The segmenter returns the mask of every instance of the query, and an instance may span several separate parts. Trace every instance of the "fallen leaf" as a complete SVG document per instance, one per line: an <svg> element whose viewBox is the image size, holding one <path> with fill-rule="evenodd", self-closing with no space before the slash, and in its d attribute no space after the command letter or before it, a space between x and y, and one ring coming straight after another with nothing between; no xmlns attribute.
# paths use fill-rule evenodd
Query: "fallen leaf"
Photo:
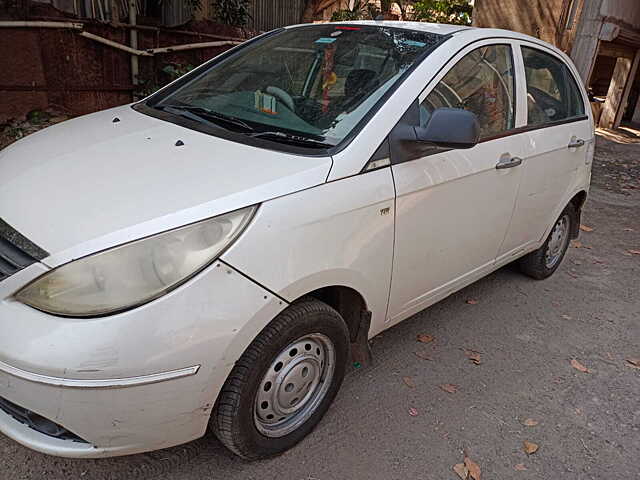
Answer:
<svg viewBox="0 0 640 480"><path fill-rule="evenodd" d="M638 369L640 369L640 358L626 358L627 366Z"/></svg>
<svg viewBox="0 0 640 480"><path fill-rule="evenodd" d="M416 386L416 385L412 377L405 376L401 378L405 384L406 385L410 388L415 388Z"/></svg>
<svg viewBox="0 0 640 480"><path fill-rule="evenodd" d="M409 415L414 417L417 416L418 416L418 410L412 407L408 410Z"/></svg>
<svg viewBox="0 0 640 480"><path fill-rule="evenodd" d="M470 305L475 305L479 303L478 300L474 299L468 299L467 298L466 303Z"/></svg>
<svg viewBox="0 0 640 480"><path fill-rule="evenodd" d="M525 465L521 463L514 465L514 469L518 471L526 471L527 469Z"/></svg>
<svg viewBox="0 0 640 480"><path fill-rule="evenodd" d="M476 365L480 365L481 363L481 358L480 353L472 350L465 350L465 353L469 360Z"/></svg>
<svg viewBox="0 0 640 480"><path fill-rule="evenodd" d="M590 373L590 370L578 361L576 359L572 359L571 362L571 366L576 369L584 373Z"/></svg>
<svg viewBox="0 0 640 480"><path fill-rule="evenodd" d="M591 227L584 225L581 224L579 228L580 228L581 231L588 232L592 232L594 229Z"/></svg>
<svg viewBox="0 0 640 480"><path fill-rule="evenodd" d="M481 470L478 464L476 463L467 456L465 456L464 461L464 463L469 472L470 479L471 478L475 480L481 480Z"/></svg>
<svg viewBox="0 0 640 480"><path fill-rule="evenodd" d="M568 315L562 315L562 318L566 320L572 320L572 317Z"/></svg>
<svg viewBox="0 0 640 480"><path fill-rule="evenodd" d="M457 386L452 384L444 384L439 386L442 390L448 393L450 393L452 394L457 392Z"/></svg>
<svg viewBox="0 0 640 480"><path fill-rule="evenodd" d="M466 467L464 463L460 463L453 466L453 468L454 472L463 480L467 480L469 475L469 471L467 467Z"/></svg>
<svg viewBox="0 0 640 480"><path fill-rule="evenodd" d="M532 442L524 441L523 444L524 448L524 452L528 454L529 455L533 454L538 451L539 447L538 445Z"/></svg>
<svg viewBox="0 0 640 480"><path fill-rule="evenodd" d="M527 418L523 423L525 426L529 426L530 427L538 425L539 422L531 418Z"/></svg>
<svg viewBox="0 0 640 480"><path fill-rule="evenodd" d="M432 359L430 356L423 352L414 352L415 355L419 358L425 360L431 361Z"/></svg>
<svg viewBox="0 0 640 480"><path fill-rule="evenodd" d="M572 239L571 244L573 248L579 248L590 249L593 247L587 246L585 245L581 242L577 240L573 240Z"/></svg>
<svg viewBox="0 0 640 480"><path fill-rule="evenodd" d="M631 249L627 251L631 254L637 255L640 255L640 250L637 250Z"/></svg>
<svg viewBox="0 0 640 480"><path fill-rule="evenodd" d="M435 338L433 336L425 334L418 334L417 337L417 341L423 343L428 343L432 342Z"/></svg>

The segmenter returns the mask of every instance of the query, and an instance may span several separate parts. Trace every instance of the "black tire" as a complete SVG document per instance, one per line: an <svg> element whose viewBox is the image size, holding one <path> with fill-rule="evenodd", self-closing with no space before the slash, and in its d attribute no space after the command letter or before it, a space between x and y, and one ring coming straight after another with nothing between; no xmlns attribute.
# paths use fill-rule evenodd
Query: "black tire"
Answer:
<svg viewBox="0 0 640 480"><path fill-rule="evenodd" d="M537 280L542 280L551 276L557 269L562 262L570 243L572 232L576 231L576 213L575 208L572 203L568 204L560 215L545 242L540 248L530 253L518 260L518 265L522 273ZM547 252L555 229L564 218L568 222L566 226L568 230L557 259L551 266L547 261Z"/></svg>
<svg viewBox="0 0 640 480"><path fill-rule="evenodd" d="M339 313L326 304L310 297L306 297L290 306L282 312L257 336L234 366L219 395L210 422L210 426L215 434L226 447L236 454L248 460L254 460L278 455L294 446L310 433L323 417L336 395L342 383L349 354L349 334L345 323ZM269 437L258 431L254 417L254 407L258 390L272 363L287 346L303 336L318 333L330 338L335 350L335 365L328 389L309 418L292 432L280 437Z"/></svg>

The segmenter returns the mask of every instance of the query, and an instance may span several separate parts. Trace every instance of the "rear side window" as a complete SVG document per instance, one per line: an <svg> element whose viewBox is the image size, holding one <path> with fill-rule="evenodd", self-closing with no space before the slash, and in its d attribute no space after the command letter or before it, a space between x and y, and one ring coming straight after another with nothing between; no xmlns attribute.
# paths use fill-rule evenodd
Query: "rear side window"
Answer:
<svg viewBox="0 0 640 480"><path fill-rule="evenodd" d="M553 56L536 49L522 46L522 51L526 75L528 115L528 125L541 125L585 116L584 104L575 80L568 68L562 61Z"/></svg>
<svg viewBox="0 0 640 480"><path fill-rule="evenodd" d="M481 129L481 139L497 135L514 128L515 116L514 89L514 74L511 47L507 45L491 45L478 48L465 55L444 77L434 88L421 105L420 112L422 126L426 125L433 111L442 107L465 109L477 114Z"/></svg>

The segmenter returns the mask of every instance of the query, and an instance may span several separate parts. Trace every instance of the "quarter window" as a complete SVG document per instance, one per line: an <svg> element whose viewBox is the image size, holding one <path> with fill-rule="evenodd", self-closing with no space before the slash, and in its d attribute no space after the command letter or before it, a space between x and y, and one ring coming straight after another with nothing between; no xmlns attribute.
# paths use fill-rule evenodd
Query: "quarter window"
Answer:
<svg viewBox="0 0 640 480"><path fill-rule="evenodd" d="M467 109L477 115L481 130L480 139L498 135L515 127L514 74L511 47L507 45L492 45L475 49L460 60L434 88L422 103L420 115L421 125L426 125L433 111L442 107Z"/></svg>
<svg viewBox="0 0 640 480"><path fill-rule="evenodd" d="M525 67L527 87L528 125L541 125L585 116L584 104L577 85L573 76L565 64L555 57L534 48L522 47L523 58Z"/></svg>

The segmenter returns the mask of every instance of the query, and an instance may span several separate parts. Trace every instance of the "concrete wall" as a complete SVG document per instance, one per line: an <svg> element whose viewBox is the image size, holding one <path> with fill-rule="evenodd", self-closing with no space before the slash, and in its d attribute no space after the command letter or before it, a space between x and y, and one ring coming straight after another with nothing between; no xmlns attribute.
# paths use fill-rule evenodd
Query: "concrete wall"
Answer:
<svg viewBox="0 0 640 480"><path fill-rule="evenodd" d="M603 17L608 17L612 19L619 20L621 23L640 30L640 2L637 0L604 0L601 7L601 13Z"/></svg>

